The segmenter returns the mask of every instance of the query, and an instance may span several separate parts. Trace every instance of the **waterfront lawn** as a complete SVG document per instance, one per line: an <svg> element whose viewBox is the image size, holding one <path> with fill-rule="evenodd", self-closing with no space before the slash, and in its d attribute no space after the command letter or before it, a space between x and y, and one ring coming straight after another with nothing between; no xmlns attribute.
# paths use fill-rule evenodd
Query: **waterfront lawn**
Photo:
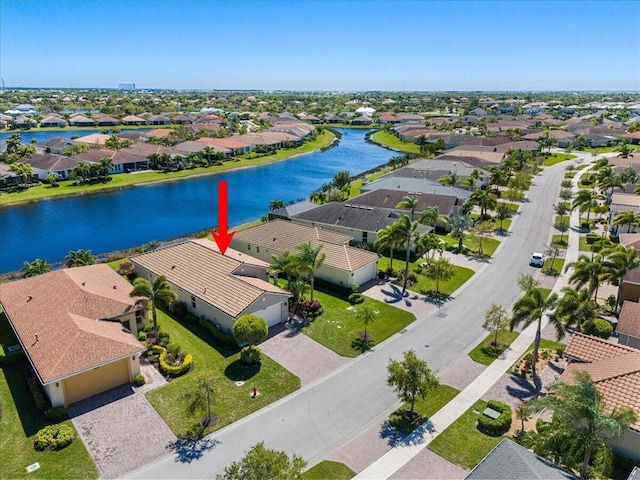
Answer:
<svg viewBox="0 0 640 480"><path fill-rule="evenodd" d="M368 331L373 337L373 341L377 344L401 330L417 318L411 313L374 299L366 297L363 303L353 306L347 301L346 297L336 292L315 288L313 298L319 300L325 312L302 329L303 333L342 356L349 357L355 357L362 352L351 344L365 328L356 318L357 309L367 306L377 312L376 321L368 326Z"/></svg>
<svg viewBox="0 0 640 480"><path fill-rule="evenodd" d="M478 400L475 404L430 443L428 448L445 459L467 470L471 469L502 440L503 436L491 437L480 432L476 427L477 418L486 407L486 401Z"/></svg>
<svg viewBox="0 0 640 480"><path fill-rule="evenodd" d="M455 271L455 275L450 281L440 281L439 286L440 293L448 296L464 284L467 280L471 278L475 272L472 270L464 267L454 266ZM418 279L417 283L409 287L410 290L421 293L426 295L435 291L436 285L436 281L426 277L425 273L416 274ZM421 268L418 266L426 261L423 257L409 264L409 268L410 272L415 272ZM383 271L387 271L389 264L389 257L381 257L378 265L379 270ZM399 272L404 270L405 261L394 258L394 269Z"/></svg>
<svg viewBox="0 0 640 480"><path fill-rule="evenodd" d="M350 469L349 467L342 463L325 460L311 468L302 474L301 479L304 480L324 480L328 479L335 480L349 480L356 476L356 472Z"/></svg>
<svg viewBox="0 0 640 480"><path fill-rule="evenodd" d="M558 154L554 153L547 157L543 163L541 164L544 166L551 166L564 161L576 158L578 158L574 155L564 153Z"/></svg>
<svg viewBox="0 0 640 480"><path fill-rule="evenodd" d="M495 339L495 332L491 332L486 338L469 353L469 357L476 362L488 366L504 352L513 342L518 336L520 332L511 331L507 329L500 329L498 332L498 347L494 347L493 343Z"/></svg>
<svg viewBox="0 0 640 480"><path fill-rule="evenodd" d="M212 407L212 412L220 417L218 424L205 430L204 435L208 434L266 406L300 388L300 379L263 354L261 364L254 366L244 366L239 359L239 349L221 345L214 340L211 334L198 325L184 324L178 322L164 311L158 309L158 322L162 330L170 334L171 342L179 344L183 352L193 354L195 370L173 380L166 385L146 393L148 399L174 433L179 437L185 437L196 425L206 413L206 406L193 414L187 412L188 397L194 393L199 375L204 373L216 383L216 395ZM262 395L252 399L250 394L255 384ZM237 387L234 382L244 380L244 385Z"/></svg>
<svg viewBox="0 0 640 480"><path fill-rule="evenodd" d="M448 385L440 384L438 387L428 392L427 396L423 399L420 397L416 398L415 411L420 415L411 421L404 413L410 411L410 403L405 403L397 410L392 413L389 418L390 424L397 430L406 435L411 433L429 418L453 399L460 391Z"/></svg>
<svg viewBox="0 0 640 480"><path fill-rule="evenodd" d="M48 198L99 192L108 190L124 188L137 184L184 178L196 175L213 174L244 167L256 166L282 160L293 156L312 152L328 145L335 139L334 134L327 130L323 130L316 139L312 140L297 148L291 149L283 149L274 154L255 158L238 157L238 161L229 160L220 166L203 167L167 173L152 171L136 173L111 175L112 180L106 183L75 186L73 180L64 180L59 182L59 187L55 188L42 184L24 190L8 193L0 191L0 205L6 205L26 202Z"/></svg>
<svg viewBox="0 0 640 480"><path fill-rule="evenodd" d="M22 364L0 367L0 393L2 417L0 424L0 478L32 478L36 479L63 478L94 479L98 477L98 473L82 441L79 437L69 446L57 452L37 452L33 446L35 435L42 427L59 422L46 420L36 408L26 381L30 375L30 367L26 359ZM18 343L4 314L0 312L0 344L6 347ZM28 474L24 468L36 462L40 462L40 469ZM61 422L71 425L71 420Z"/></svg>
<svg viewBox="0 0 640 480"><path fill-rule="evenodd" d="M378 144L403 153L420 154L420 146L414 143L410 143L404 142L394 135L382 130L375 133L371 136L372 141Z"/></svg>

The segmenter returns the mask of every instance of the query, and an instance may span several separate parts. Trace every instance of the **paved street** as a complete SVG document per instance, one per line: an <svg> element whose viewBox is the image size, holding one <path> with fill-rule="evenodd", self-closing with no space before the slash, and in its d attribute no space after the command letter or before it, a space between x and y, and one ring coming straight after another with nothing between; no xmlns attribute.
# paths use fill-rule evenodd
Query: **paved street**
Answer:
<svg viewBox="0 0 640 480"><path fill-rule="evenodd" d="M328 457L359 435L380 422L400 404L385 383L388 358L400 358L405 350L412 348L435 370L442 374L486 335L481 326L485 310L494 302L510 306L520 293L516 280L521 271L536 271L527 265L530 252L542 250L547 241L559 184L563 176L565 164L558 164L537 175L520 214L514 218L511 234L501 246L490 266L480 271L475 278L456 293L456 298L415 321L404 334L398 334L379 345L371 352L348 363L308 386L212 435L210 444L216 447L201 452L201 457L187 464L180 463L175 455L170 455L132 474L133 478L211 478L232 460L239 459L248 448L262 439L268 447L301 454L312 465Z"/></svg>

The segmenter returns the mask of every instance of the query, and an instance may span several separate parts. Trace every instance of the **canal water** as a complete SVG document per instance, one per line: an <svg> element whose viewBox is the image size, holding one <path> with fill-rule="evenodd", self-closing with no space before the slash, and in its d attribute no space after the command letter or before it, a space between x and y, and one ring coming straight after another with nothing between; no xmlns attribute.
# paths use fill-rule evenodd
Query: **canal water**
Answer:
<svg viewBox="0 0 640 480"><path fill-rule="evenodd" d="M257 219L266 214L270 200L281 199L286 202L309 198L309 193L330 181L336 172L346 170L355 175L386 163L395 153L365 141L366 130L339 129L342 136L339 145L323 152L315 152L267 165L222 173L167 182L137 186L117 191L42 201L0 208L0 273L20 269L24 262L44 257L50 264L61 261L70 250L89 249L96 255L137 246L152 240L164 240L217 226L217 182L223 180L228 181L229 201L229 225L237 225ZM29 142L24 135L23 142Z"/></svg>

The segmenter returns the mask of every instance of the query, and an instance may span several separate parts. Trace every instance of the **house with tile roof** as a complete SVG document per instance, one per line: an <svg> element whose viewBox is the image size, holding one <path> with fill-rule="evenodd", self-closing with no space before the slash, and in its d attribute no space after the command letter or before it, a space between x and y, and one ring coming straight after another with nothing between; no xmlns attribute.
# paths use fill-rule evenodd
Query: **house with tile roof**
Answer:
<svg viewBox="0 0 640 480"><path fill-rule="evenodd" d="M60 177L60 179L70 179L72 170L77 167L81 159L77 158L64 156L59 154L49 153L37 153L28 158L23 160L21 163L30 165L39 178L44 179L51 173L57 173ZM98 163L94 161L84 160L88 163Z"/></svg>
<svg viewBox="0 0 640 480"><path fill-rule="evenodd" d="M640 266L627 271L621 281L618 294L618 300L621 304L626 301L636 302L640 302ZM620 243L626 247L632 247L637 250L640 249L640 234L636 233L623 233L619 235Z"/></svg>
<svg viewBox="0 0 640 480"><path fill-rule="evenodd" d="M250 252L237 251L230 247L222 256L215 243L207 239L185 241L132 256L131 261L135 267L136 276L152 281L160 275L165 276L179 299L185 304L188 310L199 318L203 317L227 333L231 333L233 325L240 316L247 314L254 314L264 319L270 327L288 320L288 302L291 294L268 282L268 263L252 256Z"/></svg>
<svg viewBox="0 0 640 480"><path fill-rule="evenodd" d="M583 371L589 374L595 385L603 396L606 406L610 409L628 406L636 412L638 418L620 440L609 442L614 451L626 457L640 461L640 351L627 346L611 343L606 340L576 332L572 337L563 354L570 362L567 368L560 377L561 381L572 382L575 371Z"/></svg>
<svg viewBox="0 0 640 480"><path fill-rule="evenodd" d="M67 127L67 121L63 118L57 115L50 115L43 119L40 123L40 127Z"/></svg>
<svg viewBox="0 0 640 480"><path fill-rule="evenodd" d="M624 301L620 312L616 330L618 334L618 344L629 346L640 350L640 304L629 301Z"/></svg>
<svg viewBox="0 0 640 480"><path fill-rule="evenodd" d="M349 288L354 284L361 285L377 277L379 254L370 251L349 246L349 241L353 240L353 236L318 227L303 225L283 220L274 220L248 229L236 232L231 242L231 248L240 251L269 263L273 262L272 255L280 255L287 251L295 253L298 245L308 242L315 248L322 244L322 251L326 256L324 263L316 272L315 278L322 280L340 287Z"/></svg>
<svg viewBox="0 0 640 480"><path fill-rule="evenodd" d="M143 118L135 115L130 115L123 117L121 121L123 125L146 125L147 121Z"/></svg>
<svg viewBox="0 0 640 480"><path fill-rule="evenodd" d="M79 115L75 115L69 119L69 126L79 127L96 126L96 121L83 115L77 114Z"/></svg>
<svg viewBox="0 0 640 480"><path fill-rule="evenodd" d="M87 266L63 269L16 281L0 284L0 302L10 325L53 406L65 406L130 381L140 372L139 356L145 349L136 338L138 326L145 320L143 312L135 305L136 299L129 296L132 286L105 263Z"/></svg>
<svg viewBox="0 0 640 480"><path fill-rule="evenodd" d="M74 141L68 138L64 137L54 137L38 142L35 146L44 153L62 154L66 148L72 147L75 143Z"/></svg>

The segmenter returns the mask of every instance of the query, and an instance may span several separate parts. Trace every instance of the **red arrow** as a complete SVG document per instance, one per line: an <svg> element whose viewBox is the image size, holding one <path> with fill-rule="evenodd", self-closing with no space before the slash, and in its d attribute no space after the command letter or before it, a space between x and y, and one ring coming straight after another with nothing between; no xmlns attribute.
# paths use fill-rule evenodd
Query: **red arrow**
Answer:
<svg viewBox="0 0 640 480"><path fill-rule="evenodd" d="M228 188L227 181L218 181L218 220L219 222L217 234L214 230L210 230L214 239L217 244L221 254L224 255L235 233L235 231L228 232L228 200L227 196L228 192Z"/></svg>

